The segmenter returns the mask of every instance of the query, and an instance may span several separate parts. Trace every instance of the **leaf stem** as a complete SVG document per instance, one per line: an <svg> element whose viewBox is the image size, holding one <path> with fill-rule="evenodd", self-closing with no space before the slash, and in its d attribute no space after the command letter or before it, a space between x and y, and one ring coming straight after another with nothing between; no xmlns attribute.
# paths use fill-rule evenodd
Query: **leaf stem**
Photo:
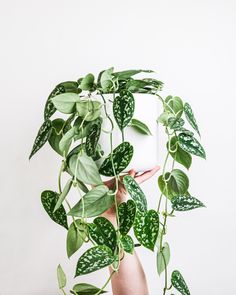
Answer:
<svg viewBox="0 0 236 295"><path fill-rule="evenodd" d="M103 292L104 290L110 281L112 277L115 272L114 270L110 275L108 279L103 286L95 295L97 295L101 294L102 290Z"/></svg>

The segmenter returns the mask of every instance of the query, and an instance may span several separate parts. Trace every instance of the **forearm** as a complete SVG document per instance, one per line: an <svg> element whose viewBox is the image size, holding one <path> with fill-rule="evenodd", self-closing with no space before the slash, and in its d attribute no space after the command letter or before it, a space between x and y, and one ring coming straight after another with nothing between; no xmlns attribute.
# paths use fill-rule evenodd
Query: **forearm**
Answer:
<svg viewBox="0 0 236 295"><path fill-rule="evenodd" d="M132 254L125 253L124 257L120 262L120 266L118 271L113 275L111 280L113 295L129 295L133 294L138 295L148 295L148 289L145 274L136 252ZM115 227L116 225L116 219L114 215L104 214L104 216L112 222ZM110 267L109 267L110 273L114 270Z"/></svg>

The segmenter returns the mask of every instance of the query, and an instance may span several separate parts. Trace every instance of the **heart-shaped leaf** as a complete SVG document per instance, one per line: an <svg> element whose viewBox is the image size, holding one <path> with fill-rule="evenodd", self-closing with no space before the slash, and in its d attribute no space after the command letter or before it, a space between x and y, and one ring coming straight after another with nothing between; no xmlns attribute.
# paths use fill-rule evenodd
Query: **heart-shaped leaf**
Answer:
<svg viewBox="0 0 236 295"><path fill-rule="evenodd" d="M124 175L123 182L125 187L127 191L135 202L138 210L143 212L147 210L147 201L145 195L138 184L132 176L128 175L126 175L125 177Z"/></svg>
<svg viewBox="0 0 236 295"><path fill-rule="evenodd" d="M52 98L51 99L52 102L57 110L61 112L61 113L70 114L74 112L75 112L75 106L80 100L80 98L78 94L76 93L68 93L70 92L66 93L60 94Z"/></svg>
<svg viewBox="0 0 236 295"><path fill-rule="evenodd" d="M185 123L183 119L181 118L170 117L168 120L168 124L169 128L174 130L177 131L181 130L184 124Z"/></svg>
<svg viewBox="0 0 236 295"><path fill-rule="evenodd" d="M78 84L76 81L68 81L60 83L56 86L49 96L46 102L44 110L44 119L47 120L56 112L56 108L52 102L51 99L56 96L63 93L70 92L75 93L79 93Z"/></svg>
<svg viewBox="0 0 236 295"><path fill-rule="evenodd" d="M121 242L125 252L132 254L133 254L134 248L134 244L133 239L128 235L123 236L121 238Z"/></svg>
<svg viewBox="0 0 236 295"><path fill-rule="evenodd" d="M150 130L146 124L137 119L134 119L134 117L131 121L131 122L129 126L133 128L140 133L146 135L151 135L151 131Z"/></svg>
<svg viewBox="0 0 236 295"><path fill-rule="evenodd" d="M92 123L89 129L88 134L86 140L85 149L88 156L94 156L96 152L96 150L100 135L101 131L101 123L102 123L100 118L98 118Z"/></svg>
<svg viewBox="0 0 236 295"><path fill-rule="evenodd" d="M39 130L35 140L33 146L32 150L30 154L29 158L30 160L32 156L47 142L50 137L52 130L52 124L50 120L46 120L42 125Z"/></svg>
<svg viewBox="0 0 236 295"><path fill-rule="evenodd" d="M76 154L72 155L69 159L69 167L74 176L78 177L81 181L87 184L93 185L97 185L102 183L102 181L98 171L98 169L95 163L91 157L89 157L84 153L80 154L82 155Z"/></svg>
<svg viewBox="0 0 236 295"><path fill-rule="evenodd" d="M170 258L170 250L169 245L168 243L164 243L162 250L158 251L157 254L157 270L159 275L167 268Z"/></svg>
<svg viewBox="0 0 236 295"><path fill-rule="evenodd" d="M89 249L80 257L77 263L75 277L81 275L90 273L105 267L113 263L114 259L114 257L112 251L109 247L103 245L99 245Z"/></svg>
<svg viewBox="0 0 236 295"><path fill-rule="evenodd" d="M159 217L156 211L154 210L148 210L150 211L143 212L137 211L136 213L136 217L134 223L134 232L137 239L143 246L153 251L157 239L159 228Z"/></svg>
<svg viewBox="0 0 236 295"><path fill-rule="evenodd" d="M101 103L97 101L87 100L82 100L76 104L76 108L78 113L80 117L83 117L85 121L92 121L96 119L100 116L102 104Z"/></svg>
<svg viewBox="0 0 236 295"><path fill-rule="evenodd" d="M175 114L176 117L177 115L177 118L180 118L183 112L183 103L182 99L178 97L168 96L165 100L165 110L170 113Z"/></svg>
<svg viewBox="0 0 236 295"><path fill-rule="evenodd" d="M124 170L129 164L132 158L133 154L133 146L128 142L123 142L113 150L112 154L111 154L105 159L100 168L99 171L102 175L109 176L114 176L114 173L112 164L112 160L113 158L114 170L115 168L115 173L118 174Z"/></svg>
<svg viewBox="0 0 236 295"><path fill-rule="evenodd" d="M204 150L204 149L200 143L193 137L184 133L180 133L178 136L179 144L181 148L185 151L189 153L203 158L206 159L206 154Z"/></svg>
<svg viewBox="0 0 236 295"><path fill-rule="evenodd" d="M126 202L120 203L118 207L119 225L119 230L122 235L126 235L128 233L132 226L134 222L136 210L136 206L134 201L133 200L129 200Z"/></svg>
<svg viewBox="0 0 236 295"><path fill-rule="evenodd" d="M81 284L77 284L73 287L73 291L71 291L72 294L77 295L95 295L99 293L99 294L103 294L107 292L105 291L100 289L92 285L85 283L79 283Z"/></svg>
<svg viewBox="0 0 236 295"><path fill-rule="evenodd" d="M112 251L114 251L116 247L116 232L114 227L111 222L107 219L103 217L98 217L94 219L93 223L89 224L89 233L92 239L99 245L105 245L112 249Z"/></svg>
<svg viewBox="0 0 236 295"><path fill-rule="evenodd" d="M78 219L71 223L71 224L67 233L67 237L66 246L68 258L70 258L82 245L87 235L85 225L80 221L82 220Z"/></svg>
<svg viewBox="0 0 236 295"><path fill-rule="evenodd" d="M92 91L94 87L94 75L90 73L86 75L82 80L79 87L81 88L79 89L90 91Z"/></svg>
<svg viewBox="0 0 236 295"><path fill-rule="evenodd" d="M58 200L54 209L54 212L60 208L62 204L70 190L72 185L72 181L73 183L72 179L69 179L66 184L62 192L59 196Z"/></svg>
<svg viewBox="0 0 236 295"><path fill-rule="evenodd" d="M99 76L98 80L101 86L104 93L110 92L110 91L114 90L114 76L112 74L114 69L112 66L112 68L105 70L99 74Z"/></svg>
<svg viewBox="0 0 236 295"><path fill-rule="evenodd" d="M190 292L186 283L183 277L179 271L177 270L176 270L172 272L171 278L171 282L174 288L178 290L182 295L190 295Z"/></svg>
<svg viewBox="0 0 236 295"><path fill-rule="evenodd" d="M100 215L102 213L112 206L114 202L114 195L110 194L108 194L109 190L106 185L98 185L83 196L81 200L72 208L68 214L69 215L80 217L83 216L83 212L85 217L92 217Z"/></svg>
<svg viewBox="0 0 236 295"><path fill-rule="evenodd" d="M41 197L41 201L43 206L45 210L48 214L51 219L55 222L67 229L68 229L67 217L66 212L62 204L56 212L54 212L54 209L58 200L59 196L57 193L49 190L45 190L47 191L42 192Z"/></svg>
<svg viewBox="0 0 236 295"><path fill-rule="evenodd" d="M59 145L61 138L62 140L63 134L62 129L66 132L67 130L65 131L65 128L63 128L65 126L65 122L63 119L59 118L58 118L52 121L52 132L51 132L49 140L48 140L50 145L59 155L63 156L63 152L60 150Z"/></svg>
<svg viewBox="0 0 236 295"><path fill-rule="evenodd" d="M199 129L197 123L192 109L189 103L185 103L184 106L184 110L185 116L190 125L196 130L199 135L200 135Z"/></svg>
<svg viewBox="0 0 236 295"><path fill-rule="evenodd" d="M63 289L66 285L66 276L60 264L59 264L57 268L57 277L58 281L59 289Z"/></svg>
<svg viewBox="0 0 236 295"><path fill-rule="evenodd" d="M177 211L188 211L196 208L205 207L205 205L199 200L191 196L178 195L171 200L172 204L172 208Z"/></svg>
<svg viewBox="0 0 236 295"><path fill-rule="evenodd" d="M113 102L113 113L116 121L120 129L121 130L122 130L128 125L132 118L134 113L135 103L134 97L133 96L131 92L123 90L124 91L121 91L119 96L116 96Z"/></svg>

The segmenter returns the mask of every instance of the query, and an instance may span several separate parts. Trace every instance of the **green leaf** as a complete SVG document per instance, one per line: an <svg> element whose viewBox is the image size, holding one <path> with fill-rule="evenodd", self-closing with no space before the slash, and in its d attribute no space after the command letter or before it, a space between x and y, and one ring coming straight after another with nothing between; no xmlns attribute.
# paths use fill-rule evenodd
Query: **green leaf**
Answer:
<svg viewBox="0 0 236 295"><path fill-rule="evenodd" d="M59 148L61 152L67 154L68 151L72 143L72 141L76 133L76 127L73 127L67 131L62 138L59 143Z"/></svg>
<svg viewBox="0 0 236 295"><path fill-rule="evenodd" d="M178 138L175 136L171 138L170 143L170 150L174 152L170 152L170 154L173 158L176 161L181 164L188 169L190 168L192 161L192 157L189 153L185 151L179 146L178 142ZM168 149L168 145L167 143L167 147Z"/></svg>
<svg viewBox="0 0 236 295"><path fill-rule="evenodd" d="M69 179L66 184L62 192L59 197L59 198L54 209L54 212L60 208L62 204L70 190L72 185L72 181L73 183L72 179Z"/></svg>
<svg viewBox="0 0 236 295"><path fill-rule="evenodd" d="M169 124L169 119L172 118L174 119L175 118L173 114L166 111L165 111L158 117L157 122L163 124L161 125L168 126Z"/></svg>
<svg viewBox="0 0 236 295"><path fill-rule="evenodd" d="M29 158L30 160L32 156L47 142L50 137L50 135L52 131L52 124L50 120L48 120L43 123L38 132L35 140L33 146L32 150L30 154Z"/></svg>
<svg viewBox="0 0 236 295"><path fill-rule="evenodd" d="M154 210L148 210L150 211L143 212L137 211L136 213L136 217L134 223L134 232L137 239L143 246L153 251L157 239L159 228L159 217L156 211Z"/></svg>
<svg viewBox="0 0 236 295"><path fill-rule="evenodd" d="M49 140L48 140L50 145L54 151L55 150L59 155L63 156L63 152L61 151L59 147L59 143L62 138L63 134L62 131L64 124L65 126L65 122L63 119L59 118L58 118L52 121L52 132L51 132Z"/></svg>
<svg viewBox="0 0 236 295"><path fill-rule="evenodd" d="M49 96L46 102L44 112L44 117L45 121L49 119L56 111L56 109L54 105L51 100L54 97L60 94L67 92L77 93L79 92L78 87L78 83L74 81L68 81L60 83L56 86Z"/></svg>
<svg viewBox="0 0 236 295"><path fill-rule="evenodd" d="M176 270L172 272L171 278L171 282L174 288L178 290L182 295L190 295L190 292L186 283L183 277L179 271L177 270Z"/></svg>
<svg viewBox="0 0 236 295"><path fill-rule="evenodd" d="M116 246L116 232L114 227L110 221L104 217L99 217L95 218L92 224L89 224L89 233L92 239L99 245L105 245L109 247L113 251L115 250Z"/></svg>
<svg viewBox="0 0 236 295"><path fill-rule="evenodd" d="M102 181L98 171L98 169L95 163L91 157L89 157L84 153L80 154L82 155L77 155L75 154L70 157L69 162L69 167L72 173L78 177L78 179L87 184L93 185L97 185L102 183Z"/></svg>
<svg viewBox="0 0 236 295"><path fill-rule="evenodd" d="M206 154L203 147L202 146L195 138L189 135L182 133L181 132L178 136L179 144L181 148L185 151L189 153L200 157L206 159Z"/></svg>
<svg viewBox="0 0 236 295"><path fill-rule="evenodd" d="M124 90L122 91L121 91L119 96L116 96L113 102L113 113L116 121L120 129L121 130L122 130L128 125L132 118L134 113L135 103L134 97L133 97L132 93Z"/></svg>
<svg viewBox="0 0 236 295"><path fill-rule="evenodd" d="M99 245L89 249L79 258L76 268L76 272L75 277L81 275L90 273L105 267L113 263L114 259L114 257L112 251L109 247L103 245Z"/></svg>
<svg viewBox="0 0 236 295"><path fill-rule="evenodd" d="M191 210L196 208L205 207L205 205L199 200L191 196L178 195L171 200L172 204L172 208L177 211L186 211Z"/></svg>
<svg viewBox="0 0 236 295"><path fill-rule="evenodd" d="M97 146L99 139L101 131L101 126L102 122L100 118L98 118L92 123L89 129L88 134L86 140L85 149L88 156L94 156L96 152Z"/></svg>
<svg viewBox="0 0 236 295"><path fill-rule="evenodd" d="M172 192L173 192L177 194L185 194L189 187L189 180L187 176L184 172L179 169L175 169L173 170L172 170L170 179L168 183L169 183Z"/></svg>
<svg viewBox="0 0 236 295"><path fill-rule="evenodd" d="M127 191L135 202L138 210L144 212L147 210L147 201L145 195L138 184L132 176L128 175L126 175L125 177L124 175L123 182L125 187Z"/></svg>
<svg viewBox="0 0 236 295"><path fill-rule="evenodd" d="M58 200L59 196L57 193L49 190L45 190L47 191L42 192L41 197L41 201L43 206L45 210L48 214L51 219L55 222L67 229L68 229L67 217L66 212L63 206L59 206L61 207L55 212L53 212L56 204Z"/></svg>
<svg viewBox="0 0 236 295"><path fill-rule="evenodd" d="M113 159L114 167L116 174L118 174L122 172L129 164L132 158L133 154L133 146L128 142L123 142L115 148L111 154L105 159L101 166L99 170L100 174L107 176L114 176L114 173L112 165L112 157Z"/></svg>
<svg viewBox="0 0 236 295"><path fill-rule="evenodd" d="M99 215L111 207L114 202L114 195L110 194L108 194L109 189L104 185L98 185L83 196L81 200L72 208L68 214L69 215L80 217L83 215L83 203L84 205L84 216L87 217L93 217Z"/></svg>
<svg viewBox="0 0 236 295"><path fill-rule="evenodd" d="M75 121L74 122L74 127L76 127L76 132L74 138L74 140L76 140L87 137L87 136L89 133L89 132L92 122L84 121L83 124L82 123L83 120L83 118L81 117L77 117ZM80 127L81 125L82 124L82 126L83 127Z"/></svg>
<svg viewBox="0 0 236 295"><path fill-rule="evenodd" d="M174 114L179 118L180 118L183 112L183 103L181 99L182 98L177 97L169 96L165 99L165 109L166 111Z"/></svg>
<svg viewBox="0 0 236 295"><path fill-rule="evenodd" d="M128 200L127 202L123 202L119 204L118 208L119 224L119 230L122 235L126 235L128 233L132 226L134 222L136 210L136 206L134 201L132 200Z"/></svg>
<svg viewBox="0 0 236 295"><path fill-rule="evenodd" d="M182 118L178 118L170 117L168 120L168 124L169 128L174 130L177 131L181 130L185 122L184 121Z"/></svg>
<svg viewBox="0 0 236 295"><path fill-rule="evenodd" d="M140 133L146 135L152 135L150 130L146 124L137 119L132 118L134 119L131 120L130 127L132 127Z"/></svg>
<svg viewBox="0 0 236 295"><path fill-rule="evenodd" d="M134 244L133 239L128 235L123 236L121 238L121 242L123 247L125 251L126 252L132 254L133 254L134 248Z"/></svg>
<svg viewBox="0 0 236 295"><path fill-rule="evenodd" d="M51 100L58 111L62 112L60 113L70 114L76 111L75 106L80 100L80 98L78 94L74 93L63 93L52 98Z"/></svg>
<svg viewBox="0 0 236 295"><path fill-rule="evenodd" d="M153 73L153 71L151 70L143 70L139 69L141 70L127 70L113 73L113 75L119 79L120 80L124 80L128 79L133 76L140 73L144 72L145 73Z"/></svg>
<svg viewBox="0 0 236 295"><path fill-rule="evenodd" d="M76 104L76 108L79 115L79 116L84 118L86 122L87 121L92 121L96 119L100 116L102 104L98 101L86 100L82 100Z"/></svg>
<svg viewBox="0 0 236 295"><path fill-rule="evenodd" d="M165 270L169 263L170 257L170 250L169 245L168 243L164 243L162 250L157 252L157 270L159 275Z"/></svg>
<svg viewBox="0 0 236 295"><path fill-rule="evenodd" d="M78 219L71 223L71 224L67 233L67 237L66 246L68 258L70 258L82 245L87 235L85 226L83 224L80 219Z"/></svg>
<svg viewBox="0 0 236 295"><path fill-rule="evenodd" d="M184 106L184 110L185 116L190 125L196 130L200 137L200 134L196 120L192 109L190 105L191 104L185 103Z"/></svg>
<svg viewBox="0 0 236 295"><path fill-rule="evenodd" d="M85 283L79 283L81 284L77 284L73 287L73 291L70 293L73 293L75 295L96 295L99 291L99 294L103 294L107 292L103 290L101 292L100 289L92 285Z"/></svg>
<svg viewBox="0 0 236 295"><path fill-rule="evenodd" d="M106 70L101 73L99 81L101 85L103 92L105 92L105 93L113 90L114 88L114 78L112 74L114 69L113 67L111 68Z"/></svg>
<svg viewBox="0 0 236 295"><path fill-rule="evenodd" d="M90 73L86 75L82 80L79 87L81 88L79 89L86 90L90 91L94 89L94 75Z"/></svg>
<svg viewBox="0 0 236 295"><path fill-rule="evenodd" d="M63 289L66 285L66 276L60 264L59 264L57 268L57 277L58 281L59 289Z"/></svg>

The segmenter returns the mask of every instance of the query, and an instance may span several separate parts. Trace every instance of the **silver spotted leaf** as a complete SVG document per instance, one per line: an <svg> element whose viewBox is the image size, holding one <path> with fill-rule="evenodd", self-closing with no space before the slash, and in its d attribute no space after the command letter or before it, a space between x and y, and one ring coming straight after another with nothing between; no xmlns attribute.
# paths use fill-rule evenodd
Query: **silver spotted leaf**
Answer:
<svg viewBox="0 0 236 295"><path fill-rule="evenodd" d="M123 236L121 238L121 242L125 252L132 254L134 250L134 244L133 239L128 235Z"/></svg>
<svg viewBox="0 0 236 295"><path fill-rule="evenodd" d="M75 295L95 295L99 293L99 294L103 294L107 292L103 290L101 290L97 287L93 285L85 283L78 283L80 284L76 284L70 292Z"/></svg>
<svg viewBox="0 0 236 295"><path fill-rule="evenodd" d="M134 201L132 200L128 200L127 202L123 202L119 204L118 208L119 224L119 230L122 235L126 235L128 233L132 226L134 222L136 210L136 206Z"/></svg>
<svg viewBox="0 0 236 295"><path fill-rule="evenodd" d="M105 159L101 166L99 170L100 174L104 175L105 176L114 176L113 166L112 164L112 160L113 158L114 170L115 168L115 173L118 174L124 170L129 164L132 158L133 154L133 146L128 142L123 142L115 148L111 154Z"/></svg>
<svg viewBox="0 0 236 295"><path fill-rule="evenodd" d="M137 211L136 213L136 217L134 223L134 233L138 241L145 247L153 251L157 238L159 230L159 217L158 213L154 210L150 210L145 212L141 212Z"/></svg>
<svg viewBox="0 0 236 295"><path fill-rule="evenodd" d="M185 103L184 106L184 110L185 116L190 125L196 130L199 135L200 135L199 129L197 123L192 109L189 103Z"/></svg>
<svg viewBox="0 0 236 295"><path fill-rule="evenodd" d="M125 177L124 175L123 182L125 187L127 191L131 197L135 202L138 210L142 212L145 212L147 209L147 201L145 195L138 184L132 176L128 175L126 175Z"/></svg>
<svg viewBox="0 0 236 295"><path fill-rule="evenodd" d="M45 191L43 191L41 195L41 201L43 206L45 210L48 214L51 219L55 222L67 229L68 229L67 217L66 212L62 204L56 212L54 212L54 209L59 198L59 194L55 192L48 190Z"/></svg>
<svg viewBox="0 0 236 295"><path fill-rule="evenodd" d="M69 215L79 217L92 217L97 216L102 213L108 209L113 205L114 201L114 194L108 194L109 190L107 186L103 185L98 185L86 193L78 203L72 208L68 214Z"/></svg>
<svg viewBox="0 0 236 295"><path fill-rule="evenodd" d="M199 200L191 196L179 195L178 195L171 200L172 204L172 208L177 211L187 211L198 208L203 207L205 207L205 205Z"/></svg>
<svg viewBox="0 0 236 295"><path fill-rule="evenodd" d="M93 223L89 224L89 233L92 239L99 245L105 245L109 247L113 251L115 250L116 246L116 232L114 227L110 221L104 217L98 217L94 219Z"/></svg>
<svg viewBox="0 0 236 295"><path fill-rule="evenodd" d="M180 133L178 136L179 144L181 148L185 151L189 153L203 158L206 159L206 154L204 149L197 139L196 139L192 136L188 135L184 133Z"/></svg>
<svg viewBox="0 0 236 295"><path fill-rule="evenodd" d="M101 124L102 122L100 118L98 118L92 123L90 127L86 138L85 149L86 152L88 156L93 156L95 155L98 143L101 131Z"/></svg>
<svg viewBox="0 0 236 295"><path fill-rule="evenodd" d="M132 118L134 113L135 103L135 101L132 93L128 91L122 90L124 91L121 91L119 96L116 96L113 102L113 114L118 125L120 129L121 130L122 130L128 125Z"/></svg>
<svg viewBox="0 0 236 295"><path fill-rule="evenodd" d="M46 102L44 110L44 119L47 120L56 112L56 108L50 99L60 94L68 92L77 93L79 92L78 87L78 83L75 81L67 81L59 84L58 84L50 94Z"/></svg>
<svg viewBox="0 0 236 295"><path fill-rule="evenodd" d="M182 295L190 295L190 292L186 283L183 277L179 271L177 270L176 270L172 272L171 278L171 282L174 288L178 290Z"/></svg>
<svg viewBox="0 0 236 295"><path fill-rule="evenodd" d="M50 120L46 120L42 125L39 130L33 145L33 147L29 157L30 160L32 156L47 142L50 137L52 130L52 123Z"/></svg>
<svg viewBox="0 0 236 295"><path fill-rule="evenodd" d="M109 247L103 245L99 245L89 249L80 257L77 263L75 277L93 272L100 269L112 264L115 258L112 251Z"/></svg>
<svg viewBox="0 0 236 295"><path fill-rule="evenodd" d="M177 131L181 130L185 122L184 121L182 118L178 118L172 117L168 119L168 125L170 129Z"/></svg>

